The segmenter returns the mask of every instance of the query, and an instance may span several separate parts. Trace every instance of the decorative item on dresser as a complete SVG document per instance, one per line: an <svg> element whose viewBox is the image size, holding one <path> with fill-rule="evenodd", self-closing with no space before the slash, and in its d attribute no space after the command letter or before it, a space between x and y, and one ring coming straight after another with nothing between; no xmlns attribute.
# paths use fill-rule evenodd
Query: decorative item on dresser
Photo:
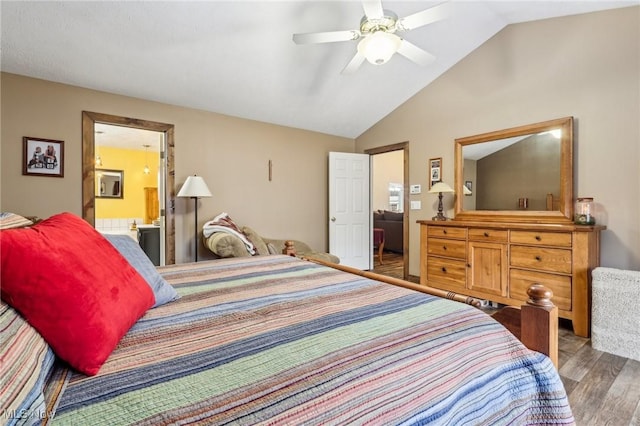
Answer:
<svg viewBox="0 0 640 426"><path fill-rule="evenodd" d="M517 305L527 300L527 289L534 283L542 284L553 292L552 302L559 308L559 317L572 320L575 335L586 337L590 336L591 288L591 271L599 265L600 231L607 229L602 226L583 226L573 223L573 119L569 117L469 137L456 140L455 184L456 216L452 221L418 220L421 227L421 284L509 305ZM510 175L511 169L500 170L500 160L514 161L512 151L518 153L544 152L544 159L527 157L536 167L525 172L525 181L518 182L518 178ZM541 167L556 171L556 180L535 179ZM474 181L474 200L465 200L463 189L465 181ZM517 200L524 194L530 202L529 210L517 210ZM548 193L559 194L553 210L547 210ZM500 208L501 203L516 200L513 208ZM489 207L470 206L469 201L479 203ZM502 199L495 195L510 194ZM540 185L531 185L532 180Z"/></svg>
<svg viewBox="0 0 640 426"><path fill-rule="evenodd" d="M429 193L438 193L438 214L431 219L441 221L447 220L446 216L443 213L443 202L442 204L443 193L451 193L455 191L452 188L442 181L436 183L429 189Z"/></svg>

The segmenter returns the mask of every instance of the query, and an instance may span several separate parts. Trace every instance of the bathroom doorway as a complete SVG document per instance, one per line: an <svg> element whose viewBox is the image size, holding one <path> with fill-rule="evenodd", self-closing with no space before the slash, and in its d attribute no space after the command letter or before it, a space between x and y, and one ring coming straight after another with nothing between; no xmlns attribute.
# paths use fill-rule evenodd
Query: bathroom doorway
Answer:
<svg viewBox="0 0 640 426"><path fill-rule="evenodd" d="M173 164L174 146L173 135L174 125L84 111L83 119L83 217L96 228L113 233L134 233L157 234L147 253L155 264L175 264L174 175ZM111 205L116 200L100 197L99 174L104 170L117 170L122 172L121 190L123 195L121 203L116 206ZM145 209L129 210L136 202L140 205L145 205ZM135 219L135 230L131 229Z"/></svg>

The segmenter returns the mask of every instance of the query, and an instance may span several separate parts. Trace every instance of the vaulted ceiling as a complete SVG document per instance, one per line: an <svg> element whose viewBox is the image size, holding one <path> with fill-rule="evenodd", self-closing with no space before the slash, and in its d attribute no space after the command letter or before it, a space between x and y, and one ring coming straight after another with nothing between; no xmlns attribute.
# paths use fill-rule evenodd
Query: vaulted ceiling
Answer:
<svg viewBox="0 0 640 426"><path fill-rule="evenodd" d="M397 53L387 64L376 66L365 62L354 74L346 75L340 73L356 52L357 41L298 45L291 40L294 33L358 29L364 11L360 1L301 1L144 1L54 1L42 2L4 1L0 2L1 24L1 67L3 71L118 94L351 138L357 137L509 24L639 4L639 0L607 1L448 1L449 11L447 18L402 34L405 39L436 56L436 61L422 68ZM383 7L403 17L434 6L442 2L384 0Z"/></svg>

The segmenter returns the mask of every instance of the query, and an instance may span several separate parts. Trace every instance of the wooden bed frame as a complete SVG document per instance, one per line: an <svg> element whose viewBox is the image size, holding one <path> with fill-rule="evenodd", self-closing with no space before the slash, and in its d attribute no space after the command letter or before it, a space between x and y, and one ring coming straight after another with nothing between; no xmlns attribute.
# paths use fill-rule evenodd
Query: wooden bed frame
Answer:
<svg viewBox="0 0 640 426"><path fill-rule="evenodd" d="M527 291L529 298L526 303L520 307L507 306L490 315L504 326L522 342L527 348L540 352L548 356L558 369L558 308L551 302L552 292L540 284L532 284ZM303 257L303 259L319 264L382 282L453 300L480 308L480 301L476 299L455 293L446 291L375 273L343 265ZM292 254L293 242L287 248L286 254L295 255L295 250Z"/></svg>

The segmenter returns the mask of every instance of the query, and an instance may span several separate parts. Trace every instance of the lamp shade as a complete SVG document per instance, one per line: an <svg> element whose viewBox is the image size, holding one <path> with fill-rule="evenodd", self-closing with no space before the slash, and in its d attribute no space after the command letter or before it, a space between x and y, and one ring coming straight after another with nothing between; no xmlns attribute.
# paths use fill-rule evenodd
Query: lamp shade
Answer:
<svg viewBox="0 0 640 426"><path fill-rule="evenodd" d="M443 182L438 182L432 186L429 190L428 192L431 193L453 193L454 191L449 185Z"/></svg>
<svg viewBox="0 0 640 426"><path fill-rule="evenodd" d="M357 47L358 52L366 58L371 63L375 65L380 65L386 63L400 47L401 39L394 34L383 31L377 31L369 35L360 41Z"/></svg>
<svg viewBox="0 0 640 426"><path fill-rule="evenodd" d="M198 198L211 197L212 195L210 191L203 178L199 176L193 175L195 176L188 176L185 182L180 190L177 195L179 197L187 197Z"/></svg>

